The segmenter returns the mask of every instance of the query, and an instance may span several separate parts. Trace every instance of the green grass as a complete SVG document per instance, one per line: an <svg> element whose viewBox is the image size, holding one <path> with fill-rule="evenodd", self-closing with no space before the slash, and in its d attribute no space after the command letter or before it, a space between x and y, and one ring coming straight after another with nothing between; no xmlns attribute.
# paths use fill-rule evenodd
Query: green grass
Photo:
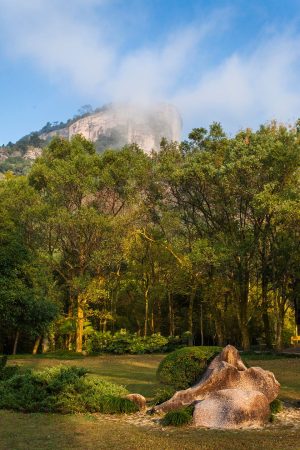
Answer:
<svg viewBox="0 0 300 450"><path fill-rule="evenodd" d="M62 450L80 449L91 450L105 449L136 450L191 450L195 449L208 450L249 450L260 448L276 450L300 449L300 430L296 431L289 427L276 427L276 421L274 427L261 430L231 431L209 430L186 427L178 429L173 427L169 428L137 426L127 422L125 418L112 418L101 415L84 414L80 415L36 414L25 414L6 411L0 411L0 450L53 450L58 448ZM9 364L17 364L21 366L41 369L60 364L85 367L93 373L101 376L106 380L122 384L130 391L141 393L149 398L153 396L158 387L156 379L156 368L164 355L128 355L124 356L110 356L88 357L72 360L66 360L28 356L15 358L10 358ZM260 366L275 373L282 386L280 398L285 400L300 401L300 358L278 358L268 359L255 354L255 359L250 355L245 357L250 366Z"/></svg>
<svg viewBox="0 0 300 450"><path fill-rule="evenodd" d="M231 431L208 430L188 428L182 429L155 429L132 425L121 420L111 420L103 416L76 415L65 416L42 414L26 414L0 411L0 446L1 450L68 450L109 450L113 449L128 450L206 450L256 450L260 448L267 450L296 450L300 448L299 439L295 434L290 433L290 429L268 429L260 431L253 430L247 431Z"/></svg>
<svg viewBox="0 0 300 450"><path fill-rule="evenodd" d="M125 386L131 392L139 393L147 397L153 397L158 387L158 383L156 379L156 370L159 363L166 355L110 355L91 357L83 357L79 358L62 360L61 358L53 358L37 356L25 355L20 355L16 358L9 357L9 364L16 364L25 368L41 369L61 364L70 366L85 367L93 374L99 375L106 380Z"/></svg>

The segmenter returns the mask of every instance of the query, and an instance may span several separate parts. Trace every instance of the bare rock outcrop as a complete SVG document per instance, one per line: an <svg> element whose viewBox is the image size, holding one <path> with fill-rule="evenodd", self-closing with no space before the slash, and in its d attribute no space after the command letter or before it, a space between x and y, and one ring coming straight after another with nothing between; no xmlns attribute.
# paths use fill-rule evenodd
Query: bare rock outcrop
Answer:
<svg viewBox="0 0 300 450"><path fill-rule="evenodd" d="M273 373L258 367L247 368L242 361L236 348L228 345L223 350L210 364L199 382L195 385L188 389L176 392L172 398L154 408L153 412L166 412L195 404L195 424L199 426L206 426L215 427L218 423L223 428L232 428L244 426L248 423L263 424L269 414L269 403L277 397L280 386ZM223 416L223 422L219 419Z"/></svg>
<svg viewBox="0 0 300 450"><path fill-rule="evenodd" d="M57 135L70 139L76 134L80 134L89 140L96 142L96 148L99 144L102 149L109 147L116 148L122 147L127 144L136 144L148 154L153 150L159 150L161 138L165 138L170 141L180 141L181 137L182 121L177 109L172 105L164 103L149 106L144 106L132 104L120 104L116 103L102 108L98 111L76 120L69 125L67 127L41 134L40 138L47 140Z"/></svg>

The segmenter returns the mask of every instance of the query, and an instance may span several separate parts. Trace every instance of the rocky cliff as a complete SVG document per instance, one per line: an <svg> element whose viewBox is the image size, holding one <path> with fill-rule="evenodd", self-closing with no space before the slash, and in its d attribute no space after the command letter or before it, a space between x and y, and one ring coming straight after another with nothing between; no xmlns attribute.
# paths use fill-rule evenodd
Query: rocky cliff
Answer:
<svg viewBox="0 0 300 450"><path fill-rule="evenodd" d="M121 147L126 144L135 143L147 153L150 153L152 149L159 150L160 141L163 137L171 141L179 141L181 137L181 133L182 123L180 115L174 106L167 104L161 104L146 108L140 106L124 104L113 104L77 120L66 127L53 131L41 134L40 138L47 140L55 135L59 135L69 139L76 134L81 134L86 138L96 143L97 150L101 151L109 147Z"/></svg>

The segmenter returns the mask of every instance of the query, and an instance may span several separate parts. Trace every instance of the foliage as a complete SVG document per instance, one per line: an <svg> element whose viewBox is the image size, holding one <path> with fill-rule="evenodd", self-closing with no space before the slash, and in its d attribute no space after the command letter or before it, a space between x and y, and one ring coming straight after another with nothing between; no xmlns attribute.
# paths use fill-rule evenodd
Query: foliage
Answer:
<svg viewBox="0 0 300 450"><path fill-rule="evenodd" d="M17 373L18 369L18 366L15 365L11 366L7 366L7 356L5 355L0 358L0 381L6 380L10 378Z"/></svg>
<svg viewBox="0 0 300 450"><path fill-rule="evenodd" d="M287 345L294 330L294 309L299 312L300 276L300 193L299 189L300 143L299 122L290 127L272 122L254 131L250 129L243 130L232 136L227 136L219 123L213 123L208 130L201 128L193 129L187 141L181 143L162 141L160 150L149 156L135 145L126 146L119 151L109 150L99 155L92 143L79 136L73 137L70 141L56 137L47 145L26 176L14 176L9 173L2 177L0 183L0 349L4 353L45 350L48 342L51 350L63 349L80 353L85 349L92 352L110 351L117 354L167 351L183 343L175 335L185 336L185 345L212 344L224 345L229 342L248 350L250 346L278 350ZM39 145L38 136L30 135L18 144L22 153L29 141L34 147ZM79 114L90 114L93 110L86 104ZM15 150L12 144L7 146L11 158Z"/></svg>
<svg viewBox="0 0 300 450"><path fill-rule="evenodd" d="M92 354L103 353L107 353L124 354L128 353L132 354L159 353L166 351L168 343L168 339L158 334L154 334L150 336L142 337L122 330L113 334L110 332L97 332L95 331L89 335L86 341L86 348L87 352Z"/></svg>
<svg viewBox="0 0 300 450"><path fill-rule="evenodd" d="M283 407L283 403L278 399L274 399L270 404L271 415L272 414L277 414L282 411Z"/></svg>
<svg viewBox="0 0 300 450"><path fill-rule="evenodd" d="M31 412L57 412L65 414L79 412L94 412L113 413L132 412L136 411L136 407L133 403L122 397L128 392L122 387L100 379L94 376L86 376L87 371L83 368L58 366L42 371L27 370L24 372L19 371L8 379L0 382L0 408Z"/></svg>
<svg viewBox="0 0 300 450"><path fill-rule="evenodd" d="M157 405L162 403L168 400L175 394L176 390L175 388L166 386L157 390L153 399L152 402L153 405Z"/></svg>
<svg viewBox="0 0 300 450"><path fill-rule="evenodd" d="M199 380L206 369L209 361L221 351L221 348L217 347L186 347L177 350L166 356L161 362L158 368L157 373L158 380L162 383L173 387L176 389L185 389L193 385Z"/></svg>
<svg viewBox="0 0 300 450"><path fill-rule="evenodd" d="M193 412L194 407L189 407L181 409L167 412L161 421L162 426L181 426L189 424L192 420Z"/></svg>

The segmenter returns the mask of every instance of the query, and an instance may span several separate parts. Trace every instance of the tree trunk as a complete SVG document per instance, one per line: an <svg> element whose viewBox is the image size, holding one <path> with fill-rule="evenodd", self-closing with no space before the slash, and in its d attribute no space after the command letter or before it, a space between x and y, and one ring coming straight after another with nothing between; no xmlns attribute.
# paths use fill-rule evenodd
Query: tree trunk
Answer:
<svg viewBox="0 0 300 450"><path fill-rule="evenodd" d="M275 346L278 351L282 349L283 343L283 336L284 321L286 310L286 304L287 300L285 294L285 289L283 289L282 297L278 294L275 299L275 309L276 315L277 321L276 319L275 338Z"/></svg>
<svg viewBox="0 0 300 450"><path fill-rule="evenodd" d="M237 301L238 309L237 314L240 330L242 341L242 346L245 351L250 350L250 339L248 325L249 318L248 317L248 310L249 290L250 274L246 263L243 264L240 264L238 275L238 296Z"/></svg>
<svg viewBox="0 0 300 450"><path fill-rule="evenodd" d="M76 352L80 353L82 352L83 332L84 316L84 312L82 307L79 302L77 308L77 313L76 332Z"/></svg>
<svg viewBox="0 0 300 450"><path fill-rule="evenodd" d="M204 344L204 338L203 321L203 306L201 301L200 308L200 328L201 342L201 346L205 345Z"/></svg>
<svg viewBox="0 0 300 450"><path fill-rule="evenodd" d="M266 348L268 349L272 349L272 337L270 324L269 315L267 311L264 311L262 315L262 318L264 326L265 338Z"/></svg>
<svg viewBox="0 0 300 450"><path fill-rule="evenodd" d="M18 342L19 338L19 329L16 333L14 342L13 351L13 355L16 355Z"/></svg>
<svg viewBox="0 0 300 450"><path fill-rule="evenodd" d="M238 319L239 325L242 341L242 347L244 351L248 351L250 348L250 339L248 325L248 307L247 303L243 302L241 302L238 315Z"/></svg>
<svg viewBox="0 0 300 450"><path fill-rule="evenodd" d="M151 334L154 334L155 325L154 322L154 313L152 308L151 316L151 320L150 324Z"/></svg>
<svg viewBox="0 0 300 450"><path fill-rule="evenodd" d="M189 297L188 316L188 330L189 334L188 341L188 346L192 346L194 345L193 328L193 312L194 302L196 294L196 289L197 288L193 287L191 293Z"/></svg>
<svg viewBox="0 0 300 450"><path fill-rule="evenodd" d="M144 298L145 308L144 325L144 336L147 336L148 332L148 324L149 306L149 298L148 294L149 292L149 288L147 287L144 292Z"/></svg>
<svg viewBox="0 0 300 450"><path fill-rule="evenodd" d="M48 335L46 335L43 337L42 344L42 353L47 353L49 350L49 340Z"/></svg>
<svg viewBox="0 0 300 450"><path fill-rule="evenodd" d="M160 297L158 297L157 302L157 313L156 317L155 332L161 333L162 321L161 301Z"/></svg>
<svg viewBox="0 0 300 450"><path fill-rule="evenodd" d="M174 336L175 334L174 313L173 304L173 300L172 293L170 292L168 292L168 302L169 320L169 334L170 336Z"/></svg>
<svg viewBox="0 0 300 450"><path fill-rule="evenodd" d="M41 336L38 336L35 341L32 353L34 355L36 355L41 341Z"/></svg>
<svg viewBox="0 0 300 450"><path fill-rule="evenodd" d="M73 316L74 309L73 307L74 303L73 298L70 293L70 302L68 310L68 316L73 322L74 318L74 314ZM66 340L66 346L67 350L71 351L72 349L72 347L73 333L70 332L67 337Z"/></svg>
<svg viewBox="0 0 300 450"><path fill-rule="evenodd" d="M220 310L216 306L214 313L214 319L215 327L217 338L217 345L223 347L224 345L225 340L224 337L224 327L222 315Z"/></svg>
<svg viewBox="0 0 300 450"><path fill-rule="evenodd" d="M282 316L277 318L276 329L275 346L277 351L280 351L282 348L282 340L283 324L283 320Z"/></svg>
<svg viewBox="0 0 300 450"><path fill-rule="evenodd" d="M250 339L249 335L248 324L244 323L240 323L240 328L242 339L242 346L244 351L248 351L250 348Z"/></svg>
<svg viewBox="0 0 300 450"><path fill-rule="evenodd" d="M66 349L70 351L72 350L72 335L73 334L69 333L66 338Z"/></svg>
<svg viewBox="0 0 300 450"><path fill-rule="evenodd" d="M262 310L263 310L262 314L262 318L264 326L265 338L266 347L269 349L272 349L272 339L270 323L268 311L268 282L267 277L265 272L266 268L262 267Z"/></svg>

